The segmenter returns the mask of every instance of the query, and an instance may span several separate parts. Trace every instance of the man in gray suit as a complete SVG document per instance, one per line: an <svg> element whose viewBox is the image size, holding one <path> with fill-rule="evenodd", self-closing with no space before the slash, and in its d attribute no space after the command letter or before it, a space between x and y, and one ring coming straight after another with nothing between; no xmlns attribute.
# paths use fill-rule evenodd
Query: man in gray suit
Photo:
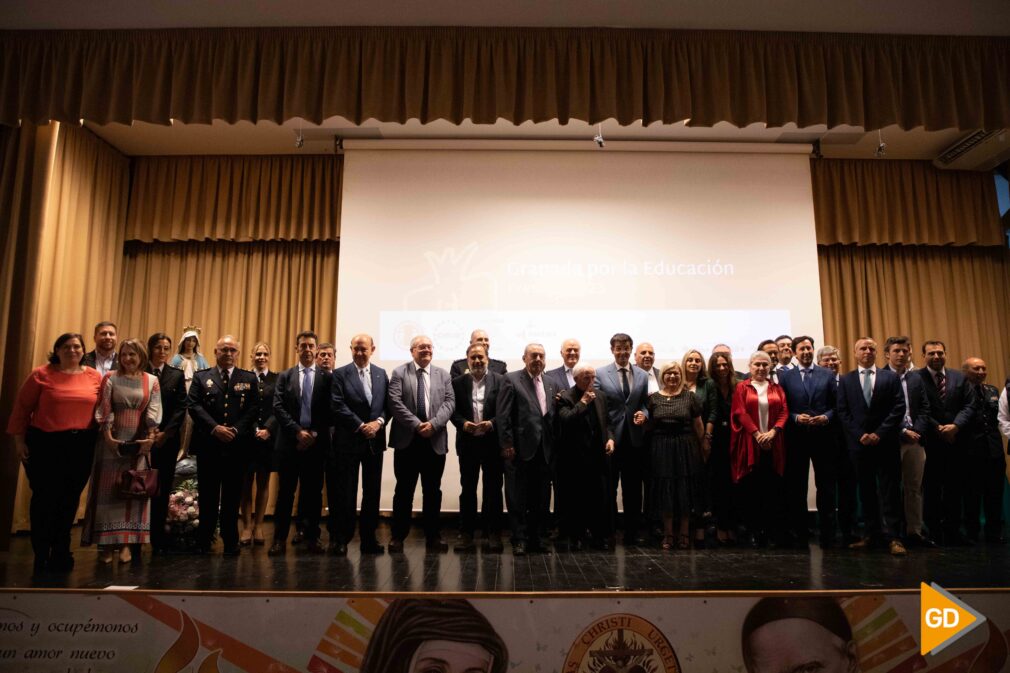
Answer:
<svg viewBox="0 0 1010 673"><path fill-rule="evenodd" d="M574 373L574 369L579 362L581 349L580 343L577 339L571 338L565 340L562 344L560 353L563 359L563 365L544 373L546 377L554 380L560 391L565 391L575 386Z"/></svg>
<svg viewBox="0 0 1010 673"><path fill-rule="evenodd" d="M523 355L524 370L507 374L499 397L499 434L505 465L505 488L509 519L512 527L512 542L514 555L523 555L530 551L543 551L539 538L539 525L543 512L543 492L548 481L554 446L553 425L558 386L544 375L545 351L541 344L528 344Z"/></svg>
<svg viewBox="0 0 1010 673"><path fill-rule="evenodd" d="M412 338L410 349L413 360L393 370L389 384L389 407L393 417L389 443L394 450L394 472L396 480L393 503L392 539L388 547L389 553L402 553L404 540L409 532L413 498L419 476L422 484L423 503L422 507L427 551L444 552L449 548L441 539L439 518L442 497L441 484L447 450L447 426L454 408L454 395L448 371L431 365L433 346L430 338L422 335Z"/></svg>
<svg viewBox="0 0 1010 673"><path fill-rule="evenodd" d="M643 427L648 417L646 402L648 398L648 376L644 371L630 364L633 342L628 334L618 333L611 338L610 345L616 361L598 370L594 388L605 395L610 424L614 429L616 446L612 459L610 505L616 513L616 492L619 481L623 494L624 526L624 540L626 544L646 544L646 536L642 533L643 489L649 456Z"/></svg>
<svg viewBox="0 0 1010 673"><path fill-rule="evenodd" d="M655 350L651 343L645 342L639 344L635 351L635 365L646 373L648 377L648 390L649 394L656 392L663 387L659 379L659 369L654 366L655 358Z"/></svg>

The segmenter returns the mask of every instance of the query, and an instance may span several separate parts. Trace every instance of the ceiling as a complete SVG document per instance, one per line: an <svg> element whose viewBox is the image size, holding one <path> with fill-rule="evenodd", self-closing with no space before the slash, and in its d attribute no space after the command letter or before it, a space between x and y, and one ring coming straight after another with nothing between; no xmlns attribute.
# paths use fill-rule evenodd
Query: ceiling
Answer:
<svg viewBox="0 0 1010 673"><path fill-rule="evenodd" d="M419 26L425 25L615 27L972 35L1010 35L1010 7L1007 0L769 0L662 0L512 0L425 0L372 1L284 0L106 0L96 3L73 0L1 0L0 29L99 29L237 26L335 26L358 25ZM267 123L153 125L144 123L88 127L127 155L332 153L335 138L585 139L589 143L598 129L577 120L564 125L556 121L516 125L500 120L496 125L454 124L444 121L399 124L368 121L359 126L337 117L318 126L293 119L282 125ZM820 138L824 156L836 158L872 158L879 142L876 133L866 134L856 127L767 128L759 123L742 129L723 122L712 128L688 127L684 124L619 127L614 121L602 124L604 138L611 140L809 143ZM966 133L950 130L937 132L903 131L896 127L883 130L887 158L931 159ZM300 130L305 140L304 147L295 148L295 135Z"/></svg>

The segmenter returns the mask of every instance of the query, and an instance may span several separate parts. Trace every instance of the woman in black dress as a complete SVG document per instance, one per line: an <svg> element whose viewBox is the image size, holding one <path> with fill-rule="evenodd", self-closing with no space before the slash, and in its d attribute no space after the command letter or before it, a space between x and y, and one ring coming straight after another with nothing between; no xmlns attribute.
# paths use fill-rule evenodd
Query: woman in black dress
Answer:
<svg viewBox="0 0 1010 673"><path fill-rule="evenodd" d="M681 364L673 361L663 366L660 371L661 389L649 397L647 404L650 416L651 434L651 503L655 515L663 521L662 549L671 549L674 545L673 519L676 514L679 521L677 548L689 549L691 519L700 517L704 510L706 485L701 443L704 433L702 421L702 405L696 396L685 388Z"/></svg>
<svg viewBox="0 0 1010 673"><path fill-rule="evenodd" d="M735 543L738 518L737 493L732 481L729 456L730 438L730 417L732 400L738 380L733 364L728 354L718 351L710 357L708 369L711 375L710 382L714 395L714 407L710 422L706 427L706 435L711 447L707 469L710 482L710 493L718 543L722 545L731 545Z"/></svg>

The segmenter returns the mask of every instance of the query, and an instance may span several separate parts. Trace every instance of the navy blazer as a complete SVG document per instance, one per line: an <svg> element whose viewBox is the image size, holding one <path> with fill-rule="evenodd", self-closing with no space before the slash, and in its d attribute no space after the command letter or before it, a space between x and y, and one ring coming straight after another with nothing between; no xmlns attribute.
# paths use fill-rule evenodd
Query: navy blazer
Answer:
<svg viewBox="0 0 1010 673"><path fill-rule="evenodd" d="M563 392L569 390L572 386L569 385L565 372L566 366L563 365L559 367L545 372L544 376L553 380L558 389Z"/></svg>
<svg viewBox="0 0 1010 673"><path fill-rule="evenodd" d="M514 448L518 459L528 461L534 457L538 449L542 447L546 461L550 462L553 455L553 433L556 404L555 397L560 391L554 382L545 376L541 376L548 409L546 415L542 414L533 381L525 369L506 374L499 396L498 409L500 444L502 448Z"/></svg>
<svg viewBox="0 0 1010 673"><path fill-rule="evenodd" d="M789 413L790 422L795 424L796 417L801 414L815 416L826 415L829 421L834 420L836 409L836 389L833 371L814 365L808 375L809 381L805 385L799 366L779 371L779 384L785 391ZM806 429L823 428L828 426L797 426Z"/></svg>
<svg viewBox="0 0 1010 673"><path fill-rule="evenodd" d="M494 372L488 371L484 378L485 383L482 419L492 423L492 431L479 437L463 432L462 428L467 421L474 422L474 416L472 398L474 379L469 373L456 377L452 382L455 399L455 407L450 419L457 430L456 437L456 451L458 456L462 450L476 449L487 446L499 447L499 423L498 414L500 393L504 377Z"/></svg>
<svg viewBox="0 0 1010 673"><path fill-rule="evenodd" d="M191 383L187 399L187 407L195 426L190 448L194 456L205 450L219 450L227 452L244 450L253 435L258 409L258 380L253 372L235 367L232 371L226 391L222 384L219 367L214 366L195 373ZM219 441L210 434L216 425L232 426L237 432L237 436L232 442L224 443Z"/></svg>
<svg viewBox="0 0 1010 673"><path fill-rule="evenodd" d="M372 401L368 402L357 366L353 362L334 370L332 377L331 407L335 425L334 448L340 453L362 453L366 451L378 453L386 450L386 430L389 417L386 407L386 400L389 380L385 370L370 363L368 367L371 381ZM370 440L357 431L362 424L382 419L381 430Z"/></svg>
<svg viewBox="0 0 1010 673"><path fill-rule="evenodd" d="M634 413L641 410L648 419L649 413L645 406L649 396L648 389L648 376L646 372L629 362L630 371L633 380L629 381L630 395L625 400L621 380L616 363L612 362L608 365L598 369L594 385L596 391L605 393L610 424L614 429L618 445L622 442L626 431L629 433L632 446L637 448L644 445L645 426L633 424Z"/></svg>
<svg viewBox="0 0 1010 673"><path fill-rule="evenodd" d="M917 374L917 370L906 371L905 382L908 391L907 414L911 423L910 427L903 420L902 429L911 429L923 437L922 442L936 426L936 422L931 415L931 407L921 376ZM890 371L894 371L887 365L883 369Z"/></svg>
<svg viewBox="0 0 1010 673"><path fill-rule="evenodd" d="M301 402L301 377L298 364L279 374L274 390L273 409L280 430L276 445L278 450L293 449L296 445L298 432L303 429L316 432L315 447L325 449L330 446L330 428L332 424L330 410L331 374L316 367L312 378L311 421L310 427L304 429L300 424Z"/></svg>
<svg viewBox="0 0 1010 673"><path fill-rule="evenodd" d="M896 447L898 443L898 432L901 427L905 413L904 395L899 379L893 371L877 368L875 376L876 380L872 393L870 405L866 404L859 375L858 368L841 376L837 392L837 413L848 442L848 446L851 451L859 451L866 448L858 441L863 434L877 434L881 440L881 445L892 445Z"/></svg>
<svg viewBox="0 0 1010 673"><path fill-rule="evenodd" d="M969 385L962 372L948 368L944 368L946 396L941 400L932 370L926 367L916 370L921 378L930 409L930 413L936 425L954 424L959 428L958 441L966 437L965 429L973 421L975 413L975 395L973 387Z"/></svg>
<svg viewBox="0 0 1010 673"><path fill-rule="evenodd" d="M159 380L162 404L162 420L159 426L159 430L172 438L177 436L186 415L186 408L187 394L184 374L181 370L166 363L163 367ZM146 371L153 375L154 371L149 364Z"/></svg>

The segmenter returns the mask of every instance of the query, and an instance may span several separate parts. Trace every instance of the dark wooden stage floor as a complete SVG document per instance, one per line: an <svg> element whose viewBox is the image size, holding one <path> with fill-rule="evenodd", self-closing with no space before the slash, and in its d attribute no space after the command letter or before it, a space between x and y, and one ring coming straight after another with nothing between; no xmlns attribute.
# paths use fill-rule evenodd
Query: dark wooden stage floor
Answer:
<svg viewBox="0 0 1010 673"><path fill-rule="evenodd" d="M823 551L813 544L809 549L770 550L728 549L669 551L644 547L619 547L614 551L557 552L515 557L508 548L501 554L426 553L420 532L413 532L402 555L361 556L355 543L345 557L306 554L302 547L289 545L286 556L268 557L265 547L244 548L240 557L171 555L152 558L146 549L140 563L100 565L95 548L75 549L76 569L65 575L33 579L29 537L15 536L10 552L0 554L0 586L7 588L52 587L100 589L112 586L128 586L154 590L460 592L643 591L918 589L920 581L937 582L946 588L1010 587L1010 546L979 544L975 547L910 551L908 557L894 558L883 552ZM388 528L379 530L379 541L388 541ZM456 531L445 530L445 539L451 542Z"/></svg>

